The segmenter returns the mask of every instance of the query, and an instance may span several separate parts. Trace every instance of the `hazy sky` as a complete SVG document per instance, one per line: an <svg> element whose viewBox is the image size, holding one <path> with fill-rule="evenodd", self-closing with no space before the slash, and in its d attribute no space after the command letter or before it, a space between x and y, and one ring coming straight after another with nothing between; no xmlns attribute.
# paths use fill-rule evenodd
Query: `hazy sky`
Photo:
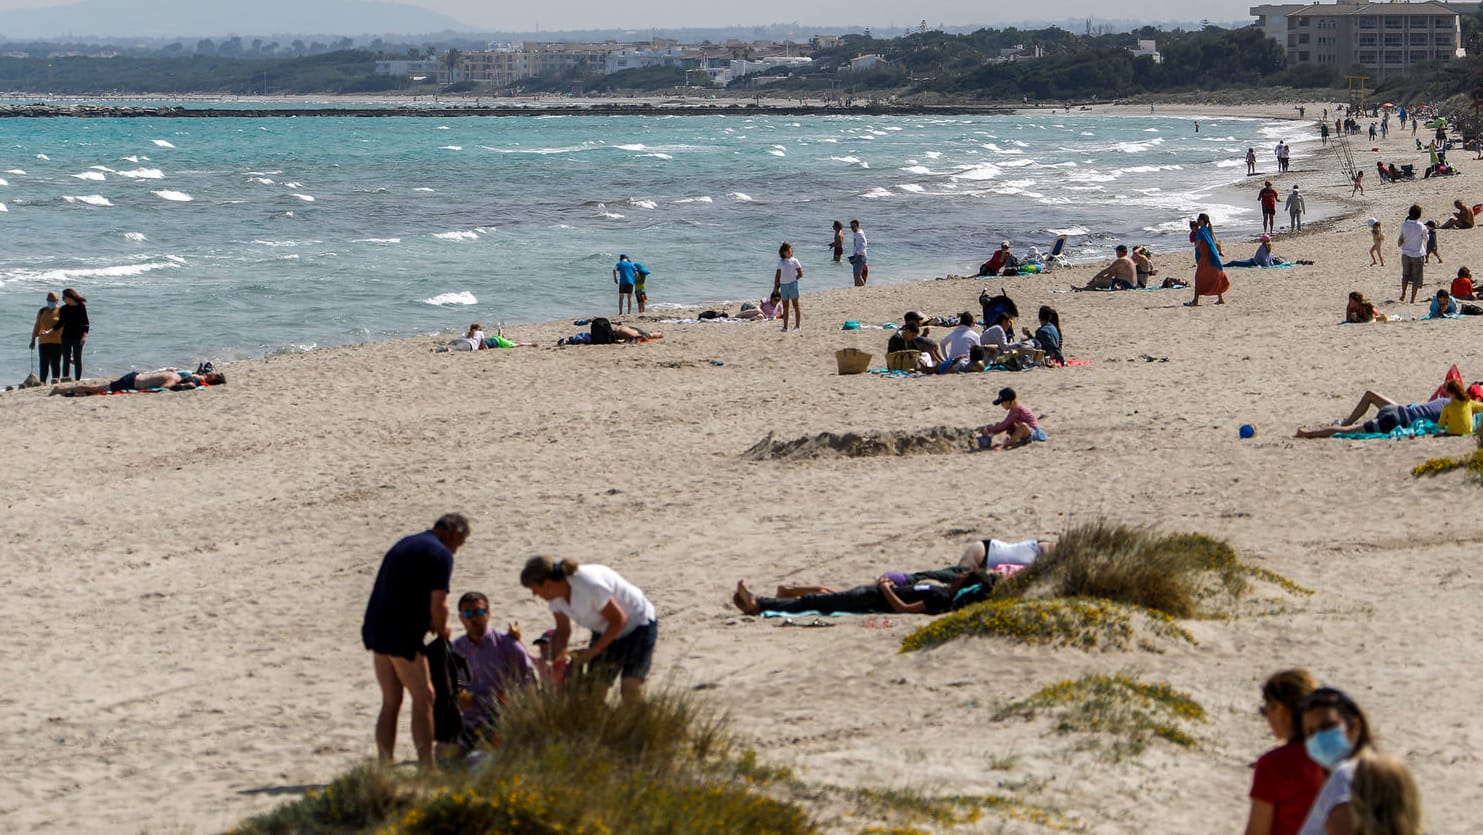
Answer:
<svg viewBox="0 0 1483 835"><path fill-rule="evenodd" d="M743 3L708 3L680 0L549 0L545 2L491 2L487 0L404 0L409 5L417 5L458 19L479 30L545 30L748 25L797 22L809 26L909 26L926 19L929 25L991 25L1030 19L1056 21L1094 16L1100 19L1233 21L1248 19L1249 0L1207 0L1198 4L1184 0L1144 0L1109 3L1104 0L1038 0L1034 2L1011 2L1007 0L925 0L908 4L893 0L843 0L834 6L798 3L794 0L753 0ZM0 10L70 5L71 0L0 0ZM133 5L142 18L148 16L152 0L138 0ZM202 0L209 5L235 0Z"/></svg>

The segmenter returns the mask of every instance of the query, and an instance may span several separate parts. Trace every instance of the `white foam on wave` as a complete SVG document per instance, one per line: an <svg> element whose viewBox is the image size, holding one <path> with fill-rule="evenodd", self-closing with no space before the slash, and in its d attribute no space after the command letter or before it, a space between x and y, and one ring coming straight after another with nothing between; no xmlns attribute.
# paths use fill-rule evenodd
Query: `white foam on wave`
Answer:
<svg viewBox="0 0 1483 835"><path fill-rule="evenodd" d="M631 151L642 151L647 150L647 146L640 143L638 144L625 144L614 146L616 149Z"/></svg>
<svg viewBox="0 0 1483 835"><path fill-rule="evenodd" d="M449 145L447 146L443 146L439 149L445 150L456 151L463 151L463 146Z"/></svg>
<svg viewBox="0 0 1483 835"><path fill-rule="evenodd" d="M9 182L3 178L0 178L0 186L8 186Z"/></svg>
<svg viewBox="0 0 1483 835"><path fill-rule="evenodd" d="M72 177L83 180L96 181L106 181L106 175L97 171L86 171L81 173L71 174Z"/></svg>
<svg viewBox="0 0 1483 835"><path fill-rule="evenodd" d="M780 148L775 147L768 149L767 153L774 156L781 157L786 156L786 152Z"/></svg>
<svg viewBox="0 0 1483 835"><path fill-rule="evenodd" d="M303 188L303 184L299 182L293 181L285 181L283 184L285 187L294 189Z"/></svg>
<svg viewBox="0 0 1483 835"><path fill-rule="evenodd" d="M980 181L994 179L1000 176L1003 172L999 166L991 163L983 163L978 165L964 166L959 173L952 175L952 179L959 180Z"/></svg>
<svg viewBox="0 0 1483 835"><path fill-rule="evenodd" d="M452 231L448 232L433 233L431 237L444 240L454 240L458 241L467 240L478 240L478 234L473 231Z"/></svg>
<svg viewBox="0 0 1483 835"><path fill-rule="evenodd" d="M652 200L631 200L628 201L630 206L647 209L657 209L657 203Z"/></svg>
<svg viewBox="0 0 1483 835"><path fill-rule="evenodd" d="M881 187L875 187L860 196L864 199L879 199L893 196L891 191Z"/></svg>
<svg viewBox="0 0 1483 835"><path fill-rule="evenodd" d="M729 192L726 197L739 202L754 202L753 198L748 194L740 192Z"/></svg>
<svg viewBox="0 0 1483 835"><path fill-rule="evenodd" d="M9 211L7 206L3 203L0 203L0 213L7 212Z"/></svg>
<svg viewBox="0 0 1483 835"><path fill-rule="evenodd" d="M107 166L101 165L93 165L88 167L91 170L99 171L107 173L114 173L114 169Z"/></svg>
<svg viewBox="0 0 1483 835"><path fill-rule="evenodd" d="M1115 177L1130 173L1136 174L1143 173L1154 173L1162 171L1181 171L1185 169L1182 165L1172 164L1166 165L1140 165L1114 169L1110 172L1110 176Z"/></svg>
<svg viewBox="0 0 1483 835"><path fill-rule="evenodd" d="M925 166L919 165L912 165L899 169L904 172L925 175L933 173Z"/></svg>
<svg viewBox="0 0 1483 835"><path fill-rule="evenodd" d="M446 131L452 129L448 126L440 125L435 127L435 130L442 130Z"/></svg>
<svg viewBox="0 0 1483 835"><path fill-rule="evenodd" d="M361 239L353 239L352 242L359 243L394 244L398 244L401 243L401 238L365 238Z"/></svg>
<svg viewBox="0 0 1483 835"><path fill-rule="evenodd" d="M418 187L413 189L413 191L418 192L428 192L430 193L436 191L430 187Z"/></svg>
<svg viewBox="0 0 1483 835"><path fill-rule="evenodd" d="M124 170L113 172L120 176L132 179L146 179L153 180L164 179L164 174L160 169L152 168L138 168L136 169Z"/></svg>
<svg viewBox="0 0 1483 835"><path fill-rule="evenodd" d="M63 199L69 203L82 203L95 206L104 207L114 206L112 202L102 195L92 194L94 195L70 196L64 196Z"/></svg>
<svg viewBox="0 0 1483 835"><path fill-rule="evenodd" d="M141 161L141 157L134 155L127 155L120 158L126 161L137 164Z"/></svg>
<svg viewBox="0 0 1483 835"><path fill-rule="evenodd" d="M163 269L179 268L183 264L168 260L97 267L81 267L59 268L44 270L18 270L10 274L5 278L31 280L45 282L61 282L79 278L128 278Z"/></svg>
<svg viewBox="0 0 1483 835"><path fill-rule="evenodd" d="M623 214L609 211L604 208L604 209L599 210L596 216L608 219L621 219L625 217Z"/></svg>
<svg viewBox="0 0 1483 835"><path fill-rule="evenodd" d="M173 144L166 140L160 139L155 139L151 142L157 146L163 148L176 148Z"/></svg>
<svg viewBox="0 0 1483 835"><path fill-rule="evenodd" d="M980 145L983 149L992 151L996 153L1011 155L1025 154L1024 150L1016 148L1004 148L994 143L989 143L983 143Z"/></svg>
<svg viewBox="0 0 1483 835"><path fill-rule="evenodd" d="M1056 236L1062 235L1073 236L1087 235L1089 231L1086 227L1077 225L1063 228L1049 228L1045 231Z"/></svg>
<svg viewBox="0 0 1483 835"><path fill-rule="evenodd" d="M713 203L713 199L709 196L699 196L699 197L683 198L672 201L676 204L705 203L707 204Z"/></svg>
<svg viewBox="0 0 1483 835"><path fill-rule="evenodd" d="M436 306L459 305L473 305L478 304L477 298L469 291L443 293L423 300L423 303Z"/></svg>
<svg viewBox="0 0 1483 835"><path fill-rule="evenodd" d="M164 200L174 202L190 202L195 199L189 194L181 191L171 190L157 190L150 193Z"/></svg>
<svg viewBox="0 0 1483 835"><path fill-rule="evenodd" d="M669 154L656 152L654 153L648 153L639 155L644 158L652 158L664 160L672 160L673 156Z"/></svg>
<svg viewBox="0 0 1483 835"><path fill-rule="evenodd" d="M301 200L305 202L315 202L315 197L311 195L300 193L293 193L292 196Z"/></svg>
<svg viewBox="0 0 1483 835"><path fill-rule="evenodd" d="M930 159L938 159L942 157L944 153L937 151L929 151L924 155Z"/></svg>
<svg viewBox="0 0 1483 835"><path fill-rule="evenodd" d="M125 238L132 241L141 242L148 240L144 234L136 232L128 232L124 234Z"/></svg>
<svg viewBox="0 0 1483 835"><path fill-rule="evenodd" d="M902 184L898 185L898 188L904 191L921 194L925 192L925 188L919 184L909 183L907 184Z"/></svg>
<svg viewBox="0 0 1483 835"><path fill-rule="evenodd" d="M49 161L50 157L43 153L39 153L35 155L36 159Z"/></svg>
<svg viewBox="0 0 1483 835"><path fill-rule="evenodd" d="M845 156L831 156L830 159L836 161L854 165L858 165L863 168L869 168L868 164L856 156L849 155Z"/></svg>
<svg viewBox="0 0 1483 835"><path fill-rule="evenodd" d="M9 169L4 172L6 173L18 176L26 176L26 171L19 169Z"/></svg>
<svg viewBox="0 0 1483 835"><path fill-rule="evenodd" d="M266 185L271 185L275 183L271 178L263 177L251 177L248 181Z"/></svg>

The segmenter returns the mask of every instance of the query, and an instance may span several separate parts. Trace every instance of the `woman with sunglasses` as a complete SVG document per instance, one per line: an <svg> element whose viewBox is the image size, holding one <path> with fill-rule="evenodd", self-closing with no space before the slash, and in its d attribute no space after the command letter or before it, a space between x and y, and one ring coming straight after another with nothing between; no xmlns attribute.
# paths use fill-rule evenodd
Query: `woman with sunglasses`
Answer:
<svg viewBox="0 0 1483 835"><path fill-rule="evenodd" d="M1302 668L1278 672L1267 679L1262 688L1262 704L1259 710L1274 737L1285 742L1257 759L1249 794L1251 803L1245 835L1296 835L1324 782L1325 773L1308 755L1305 749L1300 707L1301 701L1318 687L1312 674Z"/></svg>
<svg viewBox="0 0 1483 835"><path fill-rule="evenodd" d="M1301 703L1301 722L1306 736L1304 744L1310 758L1329 774L1300 831L1300 835L1355 835L1356 830L1351 808L1351 785L1358 756L1372 750L1373 741L1368 719L1358 705L1343 692L1334 688L1322 687L1309 694Z"/></svg>

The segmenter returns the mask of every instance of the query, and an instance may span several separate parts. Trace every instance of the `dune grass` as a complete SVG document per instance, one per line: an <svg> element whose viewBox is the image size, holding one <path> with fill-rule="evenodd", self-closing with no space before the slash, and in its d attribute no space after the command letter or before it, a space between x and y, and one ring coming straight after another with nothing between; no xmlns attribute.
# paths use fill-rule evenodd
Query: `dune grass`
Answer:
<svg viewBox="0 0 1483 835"><path fill-rule="evenodd" d="M1442 457L1430 459L1412 469L1413 478L1419 478L1433 476L1463 467L1474 483L1483 484L1483 434L1478 435L1479 449L1470 455L1461 457Z"/></svg>
<svg viewBox="0 0 1483 835"><path fill-rule="evenodd" d="M1057 733L1086 732L1109 735L1115 738L1108 750L1114 760L1139 754L1156 738L1187 748L1197 747L1197 740L1182 726L1205 721L1207 715L1204 709L1188 695L1174 689L1166 683L1146 684L1124 674L1110 676L1092 674L1046 686L1028 698L1002 706L993 717L999 721L1015 717L1032 719L1045 712L1054 715Z"/></svg>
<svg viewBox="0 0 1483 835"><path fill-rule="evenodd" d="M1140 627L1153 637L1196 643L1193 636L1166 614L1131 605L1091 598L989 600L940 617L908 634L902 641L900 651L907 652L938 646L960 637L973 636L1003 638L1023 643L1085 649L1121 650L1146 644L1141 638Z"/></svg>
<svg viewBox="0 0 1483 835"><path fill-rule="evenodd" d="M483 832L600 834L605 833L811 833L817 829L805 809L773 790L782 773L758 767L724 731L724 719L685 694L657 692L640 705L608 705L604 687L571 684L556 694L533 690L512 696L499 717L497 740L480 766L420 774L376 765L355 768L323 790L244 822L234 831L247 834L358 832L399 833Z"/></svg>

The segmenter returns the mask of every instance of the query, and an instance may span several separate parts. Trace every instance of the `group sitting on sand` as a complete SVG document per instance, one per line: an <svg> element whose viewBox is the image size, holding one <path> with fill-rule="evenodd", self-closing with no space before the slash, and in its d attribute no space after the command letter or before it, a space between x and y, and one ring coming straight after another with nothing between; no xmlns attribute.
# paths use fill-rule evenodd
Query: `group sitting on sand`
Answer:
<svg viewBox="0 0 1483 835"><path fill-rule="evenodd" d="M68 387L54 386L48 396L60 395L70 397L142 391L157 391L161 390L182 391L217 385L225 385L226 375L217 371L197 372L184 371L172 368L167 368L153 371L130 372L108 383L90 384L79 383Z"/></svg>
<svg viewBox="0 0 1483 835"><path fill-rule="evenodd" d="M975 329L975 317L967 310L958 315L956 325L939 342L929 338L930 328L917 311L908 311L903 317L903 325L888 339L887 354L914 351L918 353L913 369L920 372L939 374L982 371L1013 351L1032 351L1033 361L1059 365L1065 362L1059 313L1051 306L1041 306L1038 327L1033 333L1027 328L1023 330L1024 339L1015 341L1014 315L1007 311L996 312L981 333Z"/></svg>

